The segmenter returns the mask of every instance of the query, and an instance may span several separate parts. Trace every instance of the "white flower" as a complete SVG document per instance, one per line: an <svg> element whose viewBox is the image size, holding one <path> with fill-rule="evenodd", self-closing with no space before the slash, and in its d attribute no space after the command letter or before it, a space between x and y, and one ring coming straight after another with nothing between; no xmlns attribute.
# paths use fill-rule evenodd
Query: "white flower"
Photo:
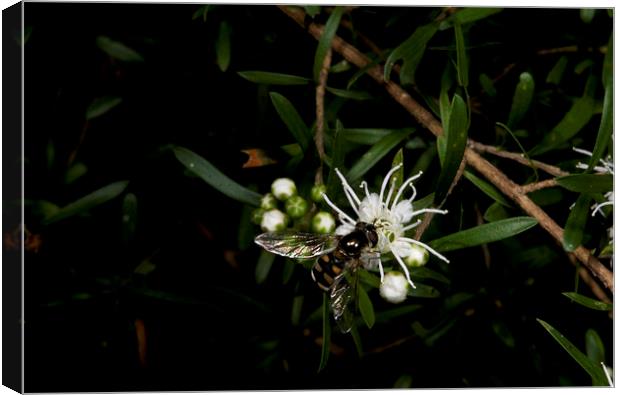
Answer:
<svg viewBox="0 0 620 395"><path fill-rule="evenodd" d="M294 181L288 178L278 178L272 183L271 188L272 194L278 199L282 201L286 200L293 196L297 195L297 189Z"/></svg>
<svg viewBox="0 0 620 395"><path fill-rule="evenodd" d="M323 211L320 211L313 217L312 222L312 230L317 233L328 234L333 232L336 228L335 224L335 220L331 213Z"/></svg>
<svg viewBox="0 0 620 395"><path fill-rule="evenodd" d="M380 294L383 298L389 302L394 303L399 303L403 302L406 298L407 294L408 282L404 275L399 272L388 272L385 276L384 280L381 284L379 290Z"/></svg>
<svg viewBox="0 0 620 395"><path fill-rule="evenodd" d="M609 174L614 175L614 164L610 156L608 156L604 159L599 160L601 166L594 166L593 169L596 172L600 174ZM608 200L602 203L593 205L592 208L593 210L591 215L595 216L596 213L600 211L601 215L605 216L601 208L605 206L613 205L614 197L613 191L608 191L604 196ZM592 152L579 148L573 147L573 151L592 157ZM587 169L589 165L579 162L575 166L580 169Z"/></svg>
<svg viewBox="0 0 620 395"><path fill-rule="evenodd" d="M363 222L372 224L377 228L378 241L375 249L382 254L391 253L396 259L401 267L410 285L415 288L403 258L409 256L413 245L421 246L444 261L449 262L446 258L422 242L405 236L405 232L419 225L420 219L412 223L413 218L427 212L431 212L444 214L448 211L435 209L423 209L414 211L412 202L416 195L416 190L412 182L421 176L422 171L405 181L395 194L394 178L386 195L387 186L392 176L403 164L399 164L390 170L384 179L379 194L369 192L366 181L362 182L360 186L365 192L365 197L361 200L338 169L334 169L341 180L344 192L353 210L358 217L357 221L352 218L330 201L326 194L322 194L326 203L336 211L342 224L336 230L336 234L345 235L353 231L357 222ZM409 199L400 200L409 185L414 191ZM384 280L383 268L380 261L379 266L382 284Z"/></svg>
<svg viewBox="0 0 620 395"><path fill-rule="evenodd" d="M278 209L271 209L273 210L266 211L263 215L261 223L261 228L266 232L273 232L280 231L285 229L288 222L287 216Z"/></svg>

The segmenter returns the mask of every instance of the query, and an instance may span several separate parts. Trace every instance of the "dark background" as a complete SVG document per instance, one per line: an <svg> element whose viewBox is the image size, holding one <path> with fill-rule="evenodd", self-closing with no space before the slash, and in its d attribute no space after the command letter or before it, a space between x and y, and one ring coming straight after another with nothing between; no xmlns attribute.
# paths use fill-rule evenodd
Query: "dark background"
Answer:
<svg viewBox="0 0 620 395"><path fill-rule="evenodd" d="M41 238L40 248L25 255L26 335L25 373L26 391L78 391L389 388L404 374L412 376L412 387L525 386L590 385L589 377L534 319L550 321L582 349L585 330L595 327L606 347L611 365L612 325L606 314L577 307L559 293L573 290L574 272L559 247L539 228L511 240L490 245L494 265L486 271L479 248L450 254L451 266L432 265L451 279L439 298L416 301L424 307L415 318L403 318L360 330L366 351L406 338L402 344L358 358L350 336L334 334L332 341L344 351L332 355L326 370L317 374L320 353L321 319L313 315L322 301L304 268L296 267L292 282L282 285L278 259L266 284L256 285L254 275L258 247L239 248L238 233L242 206L196 178L188 177L167 147L180 144L201 155L242 185L254 184L261 193L267 191L272 180L286 172L280 164L252 169L241 168L247 158L240 149L261 148L280 160L277 146L293 141L268 100L265 90L237 75L236 71L260 69L310 77L316 42L274 6L222 6L209 13L206 21L191 18L199 5L93 4L25 3L25 25L31 32L25 48L25 164L26 200L46 200L62 206L116 180L130 180L128 191L137 196L138 222L134 240L128 245L121 240L121 198L95 208L90 214L43 226L36 211L26 207L26 227ZM558 60L536 56L536 49L577 44L598 46L606 44L612 20L601 14L587 30L575 9L506 9L468 36L472 43L487 43L471 50L472 65L493 76L515 62L514 74L497 85L500 96L494 101L482 98L486 110L474 119L472 129L483 135L495 121L505 119L520 70L548 70ZM411 34L412 26L426 22L430 8L365 7L353 12L357 27L385 48L395 47ZM413 120L369 80L359 82L379 99L342 106L339 117L347 127L411 127ZM467 294L466 302L456 305L455 324L433 345L411 336L410 321L419 320L428 328L444 322L445 305ZM233 29L231 67L222 73L215 62L214 42L219 21L228 20ZM430 50L418 72L420 87L436 93L446 51ZM94 44L102 34L139 51L145 62L125 63L112 59ZM308 123L312 122L314 106L313 88L277 87L295 106ZM85 111L94 98L109 95L122 96L123 102L107 114L86 124ZM85 164L89 172L72 184L63 182L69 158L83 135L75 160ZM580 96L582 85L567 80L561 91L551 93L566 111L568 95ZM544 244L549 255L539 265L516 253L530 246ZM295 295L305 295L301 325L290 324L291 304ZM552 126L562 116L551 106L536 114ZM451 219L440 220L429 232L428 239L450 229ZM147 258L155 267L147 276L133 271ZM467 184L453 194L485 198ZM508 328L514 345L507 345L493 328ZM139 359L139 333L146 333L145 359ZM458 213L464 204L449 200L448 209ZM377 311L391 307L374 295ZM581 136L593 142L597 125ZM54 163L48 162L50 141L54 148ZM439 173L436 158L427 174ZM387 29L383 26L396 15L400 17ZM428 179L422 189L430 190L433 176ZM339 75L329 81L342 87Z"/></svg>

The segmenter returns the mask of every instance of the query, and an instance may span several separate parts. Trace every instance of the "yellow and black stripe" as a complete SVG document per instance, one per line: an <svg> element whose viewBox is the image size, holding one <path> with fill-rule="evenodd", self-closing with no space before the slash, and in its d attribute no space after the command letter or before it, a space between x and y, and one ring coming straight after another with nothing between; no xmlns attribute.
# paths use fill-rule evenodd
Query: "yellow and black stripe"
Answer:
<svg viewBox="0 0 620 395"><path fill-rule="evenodd" d="M317 259L311 271L312 278L323 291L329 291L333 285L336 278L342 274L346 262L337 258L331 253Z"/></svg>

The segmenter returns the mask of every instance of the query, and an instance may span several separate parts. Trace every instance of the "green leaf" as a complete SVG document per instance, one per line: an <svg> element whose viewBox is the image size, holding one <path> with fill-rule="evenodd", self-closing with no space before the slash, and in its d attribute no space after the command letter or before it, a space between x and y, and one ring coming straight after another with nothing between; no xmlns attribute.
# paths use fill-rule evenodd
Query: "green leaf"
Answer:
<svg viewBox="0 0 620 395"><path fill-rule="evenodd" d="M412 297L429 298L436 298L440 296L439 291L433 287L419 282L415 282L416 289L409 287L407 291L408 296Z"/></svg>
<svg viewBox="0 0 620 395"><path fill-rule="evenodd" d="M404 163L403 150L402 148L398 150L393 159L391 169L401 164L401 166L392 176L390 182L393 182L395 192L398 191L402 184L404 180Z"/></svg>
<svg viewBox="0 0 620 395"><path fill-rule="evenodd" d="M550 84L559 85L568 63L568 56L562 56L556 63L547 76L546 82Z"/></svg>
<svg viewBox="0 0 620 395"><path fill-rule="evenodd" d="M473 174L466 170L464 173L464 176L483 192L490 197L496 202L508 208L512 208L512 206L508 200L491 184L484 180L479 178Z"/></svg>
<svg viewBox="0 0 620 395"><path fill-rule="evenodd" d="M461 164L467 141L467 130L468 126L467 117L467 108L465 103L459 95L454 95L451 106L450 113L450 117L447 130L444 130L445 138L445 158L442 165L442 170L436 187L434 203L438 206L442 204Z"/></svg>
<svg viewBox="0 0 620 395"><path fill-rule="evenodd" d="M426 171L437 154L437 147L435 144L431 144L423 153L419 155L417 160L411 171L411 175L418 173L420 171L426 172Z"/></svg>
<svg viewBox="0 0 620 395"><path fill-rule="evenodd" d="M314 60L313 72L314 80L318 82L321 69L326 55L331 46L332 41L335 34L340 23L340 20L344 11L344 7L335 7L326 23L322 34L319 41Z"/></svg>
<svg viewBox="0 0 620 395"><path fill-rule="evenodd" d="M573 251L581 244L584 230L589 211L589 207L591 199L590 195L584 193L579 195L577 201L571 211L566 222L564 229L563 242L563 246L566 251Z"/></svg>
<svg viewBox="0 0 620 395"><path fill-rule="evenodd" d="M468 85L468 61L465 46L465 42L460 21L456 18L454 26L455 38L457 57L457 76L459 85L466 89Z"/></svg>
<svg viewBox="0 0 620 395"><path fill-rule="evenodd" d="M515 344L515 339L508 325L502 321L494 320L492 324L492 328L497 337L509 348L514 348Z"/></svg>
<svg viewBox="0 0 620 395"><path fill-rule="evenodd" d="M347 179L352 182L360 178L396 146L410 134L410 131L406 130L391 133L381 139L378 143L373 146L365 153L361 157L351 168L347 175Z"/></svg>
<svg viewBox="0 0 620 395"><path fill-rule="evenodd" d="M128 181L117 181L93 192L61 208L52 215L44 219L43 224L47 225L88 211L95 207L100 205L120 195L126 188L128 184Z"/></svg>
<svg viewBox="0 0 620 395"><path fill-rule="evenodd" d="M230 24L226 21L222 21L219 26L218 35L215 42L215 48L217 63L219 68L223 73L227 70L230 64L231 56L231 28Z"/></svg>
<svg viewBox="0 0 620 395"><path fill-rule="evenodd" d="M361 315L368 328L372 328L375 322L375 315L374 308L370 299L368 295L363 286L358 285L357 290L358 288L358 302Z"/></svg>
<svg viewBox="0 0 620 395"><path fill-rule="evenodd" d="M344 139L354 143L366 145L373 145L379 142L381 139L390 134L400 132L404 132L413 133L416 128L388 129L362 128L346 128L342 130Z"/></svg>
<svg viewBox="0 0 620 395"><path fill-rule="evenodd" d="M438 24L434 22L418 27L411 36L392 51L385 62L384 71L384 80L389 82L391 71L395 63L402 59L403 63L400 72L400 78L401 84L405 85L414 83L414 77L417 67L421 60L427 45L427 44L437 31Z"/></svg>
<svg viewBox="0 0 620 395"><path fill-rule="evenodd" d="M307 5L309 6L304 6L304 9L307 14L312 18L313 18L318 14L321 12L321 7L316 5Z"/></svg>
<svg viewBox="0 0 620 395"><path fill-rule="evenodd" d="M543 320L537 319L537 320L552 336L592 378L593 382L593 385L600 386L609 386L604 372L601 366L596 364L593 362L558 331Z"/></svg>
<svg viewBox="0 0 620 395"><path fill-rule="evenodd" d="M285 261L282 273L282 284L287 284L290 280L295 270L296 265L294 261L291 259L285 259Z"/></svg>
<svg viewBox="0 0 620 395"><path fill-rule="evenodd" d="M331 197L337 196L339 190L341 192L340 181L335 171L336 168L343 172L344 156L344 151L345 147L344 140L343 125L338 119L336 122L336 127L333 139L333 144L331 149L332 155L332 165L330 169L327 181L327 195Z"/></svg>
<svg viewBox="0 0 620 395"><path fill-rule="evenodd" d="M442 22L439 27L440 30L445 30L453 26L455 21L458 20L462 26L463 25L482 19L495 14L503 10L501 8L465 8L458 11Z"/></svg>
<svg viewBox="0 0 620 395"><path fill-rule="evenodd" d="M594 193L605 193L613 189L613 176L610 174L573 174L556 178L557 183L564 188L574 192L579 192L591 194Z"/></svg>
<svg viewBox="0 0 620 395"><path fill-rule="evenodd" d="M609 311L613 310L613 304L609 304L581 295L575 292L566 292L561 294L576 302L586 307L594 310Z"/></svg>
<svg viewBox="0 0 620 395"><path fill-rule="evenodd" d="M359 358L363 357L364 353L363 352L363 348L360 335L359 334L358 327L354 324L351 328L350 333L354 343Z"/></svg>
<svg viewBox="0 0 620 395"><path fill-rule="evenodd" d="M94 99L92 103L89 106L86 112L86 119L90 120L105 114L106 113L117 106L122 102L122 98L114 96L105 96L98 98Z"/></svg>
<svg viewBox="0 0 620 395"><path fill-rule="evenodd" d="M255 226L252 222L252 214L254 210L254 207L248 205L244 205L241 210L241 214L239 218L239 222L237 236L237 242L239 250L243 251L247 249L254 244L254 239L256 231Z"/></svg>
<svg viewBox="0 0 620 395"><path fill-rule="evenodd" d="M345 72L351 69L352 68L351 63L350 63L345 59L331 66L329 70L330 73L340 73ZM348 90L351 87L347 87Z"/></svg>
<svg viewBox="0 0 620 395"><path fill-rule="evenodd" d="M514 236L531 228L538 223L536 219L529 217L515 217L477 226L463 231L457 232L430 242L429 246L440 252L444 252L485 244Z"/></svg>
<svg viewBox="0 0 620 395"><path fill-rule="evenodd" d="M275 255L264 250L261 250L257 264L255 270L255 276L257 284L261 284L267 279L276 255Z"/></svg>
<svg viewBox="0 0 620 395"><path fill-rule="evenodd" d="M487 209L482 217L488 222L493 222L504 219L509 218L509 214L507 210L500 204L494 201Z"/></svg>
<svg viewBox="0 0 620 395"><path fill-rule="evenodd" d="M77 162L72 165L67 171L65 175L65 181L64 179L65 184L70 184L74 182L78 179L86 174L88 170L87 166L81 162Z"/></svg>
<svg viewBox="0 0 620 395"><path fill-rule="evenodd" d="M326 292L323 295L323 306L322 310L323 328L323 339L322 348L320 362L318 370L319 372L325 368L329 357L330 349L331 335L330 312L330 299Z"/></svg>
<svg viewBox="0 0 620 395"><path fill-rule="evenodd" d="M547 133L539 144L531 150L530 155L539 155L556 148L563 143L569 140L585 127L595 113L595 101L593 97L594 91L596 87L596 79L592 74L588 79L585 90L584 95L576 101L558 124L548 133Z"/></svg>
<svg viewBox="0 0 620 395"><path fill-rule="evenodd" d="M446 284L450 284L450 280L446 277L440 273L432 270L425 267L415 267L410 269L410 274L412 278L417 279L432 279Z"/></svg>
<svg viewBox="0 0 620 395"><path fill-rule="evenodd" d="M407 374L403 374L396 380L393 386L393 388L411 388L412 382L413 384L413 379L411 375Z"/></svg>
<svg viewBox="0 0 620 395"><path fill-rule="evenodd" d="M611 138L613 130L613 84L605 86L605 90L602 115L600 124L594 148L589 163L587 171L591 171L596 166L603 155Z"/></svg>
<svg viewBox="0 0 620 395"><path fill-rule="evenodd" d="M124 196L122 207L122 238L125 243L129 243L134 237L135 232L137 225L137 199L136 195L132 193L129 193Z"/></svg>
<svg viewBox="0 0 620 395"><path fill-rule="evenodd" d="M307 78L298 76L279 73L260 71L242 71L237 73L243 78L253 83L271 85L307 85L311 80Z"/></svg>
<svg viewBox="0 0 620 395"><path fill-rule="evenodd" d="M613 73L614 69L613 56L613 32L610 36L607 46L607 51L605 55L603 63L602 78L603 84L606 88L609 86L613 86Z"/></svg>
<svg viewBox="0 0 620 395"><path fill-rule="evenodd" d="M594 63L592 59L585 59L577 64L574 68L574 73L578 75L582 74L583 72L587 70L594 65Z"/></svg>
<svg viewBox="0 0 620 395"><path fill-rule="evenodd" d="M376 314L376 322L387 322L399 317L409 315L421 309L423 305L417 304L410 305L406 305L385 310L381 311Z"/></svg>
<svg viewBox="0 0 620 395"><path fill-rule="evenodd" d="M210 5L204 5L198 8L194 13L191 20L195 20L201 17L203 18L203 22L206 22L208 13L210 9L213 5L209 4Z"/></svg>
<svg viewBox="0 0 620 395"><path fill-rule="evenodd" d="M326 89L329 92L337 96L349 99L358 100L368 100L374 98L370 93L363 91L354 91L334 88L327 86Z"/></svg>
<svg viewBox="0 0 620 395"><path fill-rule="evenodd" d="M533 202L540 206L547 206L559 203L564 199L564 195L559 188L549 188L547 189L543 189L531 192L528 195Z"/></svg>
<svg viewBox="0 0 620 395"><path fill-rule="evenodd" d="M589 359L594 363L599 366L605 362L605 351L603 343L599 335L595 330L590 328L586 332L585 336L586 344L586 353Z"/></svg>
<svg viewBox="0 0 620 395"><path fill-rule="evenodd" d="M280 94L275 92L269 92L273 104L278 114L296 140L300 145L302 149L302 152L305 152L312 138L310 131L293 105L290 101Z"/></svg>
<svg viewBox="0 0 620 395"><path fill-rule="evenodd" d="M121 61L130 62L140 62L144 60L142 56L136 51L117 41L115 41L105 36L98 36L96 39L96 45L105 52L111 57L117 59Z"/></svg>
<svg viewBox="0 0 620 395"><path fill-rule="evenodd" d="M494 86L493 82L488 75L487 75L483 73L479 75L479 82L483 90L491 97L495 97L497 94L497 92Z"/></svg>
<svg viewBox="0 0 620 395"><path fill-rule="evenodd" d="M580 9L580 17L584 23L589 24L590 24L597 10L592 8L584 8Z"/></svg>
<svg viewBox="0 0 620 395"><path fill-rule="evenodd" d="M291 323L294 327L295 326L299 325L303 304L304 299L304 295L296 295L293 299L291 311Z"/></svg>
<svg viewBox="0 0 620 395"><path fill-rule="evenodd" d="M520 142L517 137L508 126L503 124L499 122L496 122L496 125L500 127L506 131L513 139L516 143L523 154L524 157L528 160L529 164L533 171L535 176L535 177L536 182L539 178L539 177L537 169L534 165L529 155L524 148Z"/></svg>
<svg viewBox="0 0 620 395"><path fill-rule="evenodd" d="M249 204L253 206L260 206L261 195L240 185L225 175L204 158L185 148L181 147L175 147L173 151L177 159L189 170L198 176L214 188L227 196L240 202Z"/></svg>
<svg viewBox="0 0 620 395"><path fill-rule="evenodd" d="M520 80L515 89L511 109L507 123L508 128L513 129L524 117L529 109L534 93L535 85L533 77L529 72L523 72L520 76Z"/></svg>

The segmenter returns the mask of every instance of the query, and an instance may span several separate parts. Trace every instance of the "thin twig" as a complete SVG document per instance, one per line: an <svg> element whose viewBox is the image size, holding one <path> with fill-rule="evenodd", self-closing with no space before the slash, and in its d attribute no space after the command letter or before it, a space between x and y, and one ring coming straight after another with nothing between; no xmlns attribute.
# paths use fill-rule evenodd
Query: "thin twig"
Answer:
<svg viewBox="0 0 620 395"><path fill-rule="evenodd" d="M481 247L483 254L485 266L486 266L487 270L490 269L491 259L490 251L488 247L488 244L484 243ZM475 203L474 206L475 211L476 215L476 222L478 226L483 225L484 223L484 219L482 214L479 208L477 203Z"/></svg>
<svg viewBox="0 0 620 395"><path fill-rule="evenodd" d="M594 52L595 50L604 55L607 51L607 46L602 46L598 48L588 47L587 48L579 47L576 44L571 46L559 47L557 48L541 49L536 52L537 55L549 55L561 53L573 53L581 51Z"/></svg>
<svg viewBox="0 0 620 395"><path fill-rule="evenodd" d="M558 186L556 179L552 178L553 179L548 179L543 181L537 182L532 183L521 186L521 192L524 193L530 193L539 190L552 187Z"/></svg>
<svg viewBox="0 0 620 395"><path fill-rule="evenodd" d="M328 49L324 58L319 76L319 82L316 88L316 127L315 142L320 161L320 164L315 176L315 184L319 185L323 184L323 165L325 153L324 146L324 131L325 127L324 124L325 120L324 113L324 104L325 92L332 56L332 50Z"/></svg>
<svg viewBox="0 0 620 395"><path fill-rule="evenodd" d="M577 268L577 271L582 280L591 290L594 295L600 300L605 303L612 303L612 302L605 292L592 277L589 271L582 266L580 266L577 260L574 255L567 253L568 260Z"/></svg>
<svg viewBox="0 0 620 395"><path fill-rule="evenodd" d="M548 173L549 174L557 177L571 174L562 170L558 167L535 160L529 160L522 154L502 150L494 146L487 145L474 141L470 139L468 143L469 148L482 153L489 153L499 157L513 160L527 166L533 166Z"/></svg>
<svg viewBox="0 0 620 395"><path fill-rule="evenodd" d="M560 243L563 239L563 229L525 194L521 192L521 188L498 169L470 148L465 149L465 158L467 163L480 173L505 194L514 201L529 215L535 218L542 227ZM401 87L392 81L384 81L380 65L368 69L366 73L383 86L398 103L402 106L421 124L436 136L443 135L443 130L441 124L433 115L416 101ZM613 273L601 264L599 260L591 255L583 246L579 246L573 252L580 261L613 293L614 287ZM338 36L334 36L331 47L350 62L361 68L365 67L371 62L368 58ZM300 9L286 6L277 6L299 25L304 28L305 13ZM324 27L311 22L307 27L308 32L317 39L321 37Z"/></svg>

